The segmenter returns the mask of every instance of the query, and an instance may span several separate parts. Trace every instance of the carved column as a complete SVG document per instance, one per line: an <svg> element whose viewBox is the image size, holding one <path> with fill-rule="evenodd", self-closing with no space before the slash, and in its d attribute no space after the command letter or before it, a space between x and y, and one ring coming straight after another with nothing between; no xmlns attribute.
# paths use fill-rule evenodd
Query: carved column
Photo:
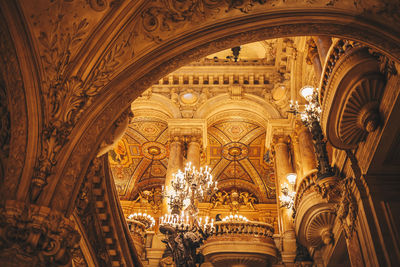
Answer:
<svg viewBox="0 0 400 267"><path fill-rule="evenodd" d="M197 136L189 136L191 137L187 137L187 162L191 162L193 167L195 167L198 171L200 167L200 159L201 147L200 138Z"/></svg>
<svg viewBox="0 0 400 267"><path fill-rule="evenodd" d="M275 156L277 179L277 183L278 195L281 195L281 184L285 182L288 183L286 179L286 174L295 172L292 166L288 143L289 141L288 137L284 136L275 137L275 143L274 147L275 151ZM291 217L292 211L282 207L279 210L282 219L281 224L281 231L283 238L283 245L282 258L283 262L288 263L293 263L296 256L296 240L294 228L293 221Z"/></svg>
<svg viewBox="0 0 400 267"><path fill-rule="evenodd" d="M172 135L169 147L170 151L168 162L168 167L167 167L165 183L165 188L170 187L172 179L172 175L178 171L179 169L183 170L183 140L181 136L177 135ZM163 201L162 213L166 213L168 210L167 203L168 199L164 198Z"/></svg>
<svg viewBox="0 0 400 267"><path fill-rule="evenodd" d="M310 132L308 128L302 125L299 125L298 128L297 132L299 144L299 149L301 154L300 159L301 157L301 163L303 172L301 178L303 178L303 176L308 174L313 170L317 168L315 153L314 149L314 145L312 141L312 137Z"/></svg>

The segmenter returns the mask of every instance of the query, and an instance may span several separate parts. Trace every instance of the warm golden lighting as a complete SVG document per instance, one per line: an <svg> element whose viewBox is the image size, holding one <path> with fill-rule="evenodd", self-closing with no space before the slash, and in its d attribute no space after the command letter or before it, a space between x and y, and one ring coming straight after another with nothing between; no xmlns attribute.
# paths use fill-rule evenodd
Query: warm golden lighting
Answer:
<svg viewBox="0 0 400 267"><path fill-rule="evenodd" d="M300 89L300 93L302 97L306 99L307 101L311 101L314 90L314 87L310 86L311 85L307 85L305 86Z"/></svg>
<svg viewBox="0 0 400 267"><path fill-rule="evenodd" d="M297 176L297 174L295 173L288 173L286 176L287 179L289 183L293 185L294 184L295 184Z"/></svg>

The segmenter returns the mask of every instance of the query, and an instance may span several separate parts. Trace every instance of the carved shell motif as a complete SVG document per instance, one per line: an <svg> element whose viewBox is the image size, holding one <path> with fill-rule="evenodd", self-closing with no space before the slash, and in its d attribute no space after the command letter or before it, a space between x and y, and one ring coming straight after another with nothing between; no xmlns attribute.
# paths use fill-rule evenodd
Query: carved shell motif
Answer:
<svg viewBox="0 0 400 267"><path fill-rule="evenodd" d="M341 116L338 132L339 132L339 136L343 143L350 145L354 145L363 140L364 140L368 133L374 131L377 127L379 123L379 103L385 84L384 78L380 75L374 75L373 77L369 76L357 82L353 87L346 101L345 107Z"/></svg>
<svg viewBox="0 0 400 267"><path fill-rule="evenodd" d="M313 247L318 247L324 244L327 245L333 242L333 236L332 229L335 219L335 214L331 211L324 211L326 212L319 213L314 217L308 226L306 232L306 239L308 244Z"/></svg>

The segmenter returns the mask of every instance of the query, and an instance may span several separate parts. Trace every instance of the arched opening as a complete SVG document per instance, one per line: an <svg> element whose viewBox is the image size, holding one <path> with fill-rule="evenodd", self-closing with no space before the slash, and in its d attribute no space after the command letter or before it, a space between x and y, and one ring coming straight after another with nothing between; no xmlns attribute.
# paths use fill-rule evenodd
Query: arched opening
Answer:
<svg viewBox="0 0 400 267"><path fill-rule="evenodd" d="M30 13L31 4L1 4L3 14L9 29L11 39L15 42L16 58L19 63L25 85L28 107L27 116L30 127L24 126L28 141L24 167L20 164L24 173L19 186L9 177L5 181L18 191L13 199L24 200L59 212L68 218L74 213L77 198L85 178L89 174L88 169L103 141L108 138L113 129L121 126L120 118L126 116L131 103L147 89L166 75L189 63L216 52L251 42L279 38L299 36L323 36L343 38L364 43L398 63L400 56L398 27L398 14L394 10L399 6L377 1L377 5L368 6L364 3L309 2L305 3L296 3L252 1L231 1L192 1L196 8L184 13L186 5L177 7L174 1L129 2L119 1L103 7L91 1L85 2L85 6L94 10L85 9L85 16L91 12L105 12L90 15L92 31L85 36L76 50L65 53L62 80L55 88L41 81L48 70L43 60L43 40L45 36L39 19ZM73 113L76 119L72 121L57 116L62 113L69 114L68 105L61 105L61 111L53 112L47 105L51 103L58 108L57 101L40 101L50 99L51 93L65 87L68 94L75 96L81 101L74 106ZM110 69L103 69L105 62L113 62L115 52L122 47L132 51L123 54ZM93 78L100 69L109 73L101 83L94 85ZM96 87L95 93L89 96L90 90L74 95L76 89L88 85ZM72 19L81 18L73 12L82 8L77 6L70 15L72 24L79 28L86 25ZM180 112L173 108L161 111L159 115L165 117L174 116ZM218 121L219 111L203 109L204 114L210 114L210 120ZM287 153L288 140L278 139L282 153ZM257 106L258 110L270 114L273 108ZM183 101L190 105L193 95L185 94ZM49 134L49 129L61 132L62 138ZM35 182L40 183L41 189L32 195ZM75 1L65 1L65 5L74 5ZM261 117L254 119L259 122L266 118ZM136 41L131 43L130 36L134 36ZM55 27L56 34L61 33L60 29ZM95 172L108 172L107 168ZM206 7L209 14L199 7ZM331 242L328 234L325 242ZM11 148L12 152L22 150ZM15 109L10 116L17 114ZM60 127L67 125L68 130ZM155 154L158 148L152 148ZM113 195L115 191L106 191ZM45 174L40 177L36 173ZM265 129L267 136L270 131ZM247 113L249 108L243 108ZM16 139L10 143L16 144Z"/></svg>

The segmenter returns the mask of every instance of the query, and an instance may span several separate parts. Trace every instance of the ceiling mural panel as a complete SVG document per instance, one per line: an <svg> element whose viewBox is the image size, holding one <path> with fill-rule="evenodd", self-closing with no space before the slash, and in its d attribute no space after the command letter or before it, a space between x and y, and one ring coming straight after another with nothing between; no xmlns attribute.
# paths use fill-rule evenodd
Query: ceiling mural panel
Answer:
<svg viewBox="0 0 400 267"><path fill-rule="evenodd" d="M213 175L219 183L219 188L226 192L234 189L241 190L245 189L258 196L259 201L263 203L276 203L275 175L272 165L264 161L266 132L264 128L250 121L226 118L228 119L208 127L208 135L209 145L207 151L207 161L209 165L213 170Z"/></svg>
<svg viewBox="0 0 400 267"><path fill-rule="evenodd" d="M138 190L134 190L137 184L144 188L147 187L160 186L164 184L169 152L168 148L166 131L168 126L166 122L152 118L148 118L136 117L129 126L123 138L118 143L114 149L109 152L109 159L111 168L114 178L118 193L121 199L131 199L137 195Z"/></svg>

